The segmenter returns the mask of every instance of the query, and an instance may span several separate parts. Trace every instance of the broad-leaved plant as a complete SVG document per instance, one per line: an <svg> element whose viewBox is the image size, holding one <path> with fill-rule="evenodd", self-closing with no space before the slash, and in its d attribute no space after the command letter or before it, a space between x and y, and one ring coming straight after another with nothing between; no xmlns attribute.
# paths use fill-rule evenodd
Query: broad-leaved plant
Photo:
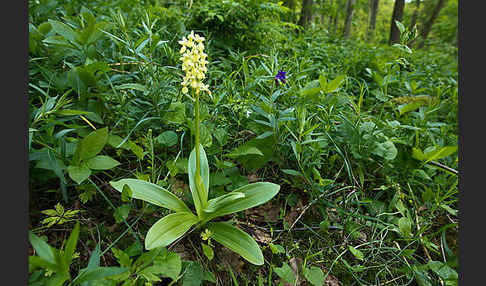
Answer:
<svg viewBox="0 0 486 286"><path fill-rule="evenodd" d="M182 83L182 92L195 103L195 147L189 156L188 165L189 185L194 203L196 214L180 199L176 195L157 185L149 182L135 179L125 179L109 182L113 187L121 193L127 185L131 191L132 197L175 211L159 220L149 229L145 239L145 248L148 250L169 245L182 236L192 227L198 228L205 227L211 234L211 238L237 253L254 265L260 265L264 263L262 252L255 240L245 232L225 222L210 222L215 218L234 213L260 205L268 201L276 195L280 189L279 185L268 182L259 182L246 185L219 197L208 200L209 186L209 167L207 157L199 138L199 95L201 90L210 93L208 86L201 81L205 78L207 60L204 51L204 38L192 32L188 37L179 42L182 46L181 50L182 70L186 73ZM190 87L193 96L187 95Z"/></svg>

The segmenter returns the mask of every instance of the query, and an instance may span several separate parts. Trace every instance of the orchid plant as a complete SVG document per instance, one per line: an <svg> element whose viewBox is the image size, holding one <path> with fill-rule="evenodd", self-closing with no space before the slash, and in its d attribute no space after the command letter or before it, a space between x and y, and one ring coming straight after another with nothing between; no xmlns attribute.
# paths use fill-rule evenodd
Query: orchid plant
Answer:
<svg viewBox="0 0 486 286"><path fill-rule="evenodd" d="M205 227L205 240L211 238L240 255L252 264L260 265L264 263L262 252L255 240L245 232L226 222L211 222L215 218L234 213L260 205L272 199L280 190L280 185L268 182L259 182L246 185L219 197L208 200L209 188L209 166L205 151L200 142L199 123L200 125L199 108L201 91L211 94L209 88L203 81L205 77L207 60L204 51L204 38L191 31L187 38L185 37L179 42L182 46L180 51L182 63L182 70L185 74L182 84L182 92L194 102L195 110L195 146L189 156L188 167L189 185L195 208L196 214L180 199L172 193L158 185L146 181L134 179L124 179L109 182L115 189L123 193L126 189L130 190L132 197L175 211L159 220L149 229L145 239L145 248L148 250L169 245L181 237L192 227L198 229ZM191 89L191 96L187 95Z"/></svg>

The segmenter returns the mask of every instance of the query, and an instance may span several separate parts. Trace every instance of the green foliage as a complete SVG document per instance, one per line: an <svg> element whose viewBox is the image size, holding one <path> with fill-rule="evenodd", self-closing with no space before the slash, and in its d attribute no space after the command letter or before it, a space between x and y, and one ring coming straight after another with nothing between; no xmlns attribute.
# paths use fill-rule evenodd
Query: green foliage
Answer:
<svg viewBox="0 0 486 286"><path fill-rule="evenodd" d="M148 283L197 285L218 280L243 285L269 285L278 277L321 285L335 278L343 285L394 284L457 285L458 170L458 109L457 28L457 0L447 2L433 26L424 50L417 50L413 40L430 15L435 1L422 1L416 31L409 25L415 2L407 3L401 24L401 44L387 47L393 1L380 1L374 37L365 41L369 17L369 1L357 0L349 39L340 38L346 9L339 9L339 1L313 1L313 21L305 30L288 21L298 20L302 2L296 1L296 10L285 6L293 1L118 1L39 0L29 4L29 168L30 222L33 233L43 231L42 242L37 241L31 260L30 281L34 285L74 282L65 271L66 265L51 245L66 247L69 235L52 227L79 219L84 223L78 237L88 249L94 249L90 258L84 247L74 250L69 268L70 276L78 272L78 282L89 285L144 285ZM179 39L191 29L205 37L209 63L205 81L213 94L200 94L199 175L195 145L195 102L180 93ZM232 265L230 274L224 264L231 255L220 256L221 244L255 264L241 270ZM184 248L185 258L167 250L161 245ZM282 68L286 73L286 83L275 84L275 76ZM333 28L332 15L339 15L336 33ZM204 230L201 243L195 241L199 230ZM255 207L269 201L264 210Z"/></svg>
<svg viewBox="0 0 486 286"><path fill-rule="evenodd" d="M38 256L29 256L29 269L34 270L39 268L53 272L54 274L50 276L40 276L34 281L30 281L30 283L46 283L42 285L64 285L64 281L70 281L70 285L86 285L82 283L99 280L111 276L117 275L127 270L126 268L114 267L99 267L99 261L100 259L99 244L93 252L87 267L80 270L75 278L71 280L70 265L72 264L78 240L80 229L79 223L77 223L66 242L64 249L59 250L52 247L32 232L29 233L29 239Z"/></svg>

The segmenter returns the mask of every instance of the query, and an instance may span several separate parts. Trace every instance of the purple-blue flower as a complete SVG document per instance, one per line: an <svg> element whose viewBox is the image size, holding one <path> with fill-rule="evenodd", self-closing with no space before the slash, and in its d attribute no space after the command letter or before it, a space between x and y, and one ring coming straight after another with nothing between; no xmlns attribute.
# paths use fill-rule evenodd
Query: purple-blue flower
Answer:
<svg viewBox="0 0 486 286"><path fill-rule="evenodd" d="M282 70L284 69L282 68L277 74L275 78L275 82L278 87L279 83L281 83L285 84L286 82L285 76L286 72Z"/></svg>

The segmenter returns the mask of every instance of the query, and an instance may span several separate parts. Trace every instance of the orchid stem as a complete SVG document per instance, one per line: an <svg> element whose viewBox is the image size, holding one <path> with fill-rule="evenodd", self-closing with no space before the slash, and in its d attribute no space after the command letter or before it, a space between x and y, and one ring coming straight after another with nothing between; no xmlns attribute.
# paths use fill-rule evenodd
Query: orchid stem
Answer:
<svg viewBox="0 0 486 286"><path fill-rule="evenodd" d="M196 157L196 174L200 174L200 156L199 143L200 145L199 138L200 135L199 130L199 94L196 94L195 99L195 137ZM193 95L193 99L194 97L194 90L192 91Z"/></svg>

